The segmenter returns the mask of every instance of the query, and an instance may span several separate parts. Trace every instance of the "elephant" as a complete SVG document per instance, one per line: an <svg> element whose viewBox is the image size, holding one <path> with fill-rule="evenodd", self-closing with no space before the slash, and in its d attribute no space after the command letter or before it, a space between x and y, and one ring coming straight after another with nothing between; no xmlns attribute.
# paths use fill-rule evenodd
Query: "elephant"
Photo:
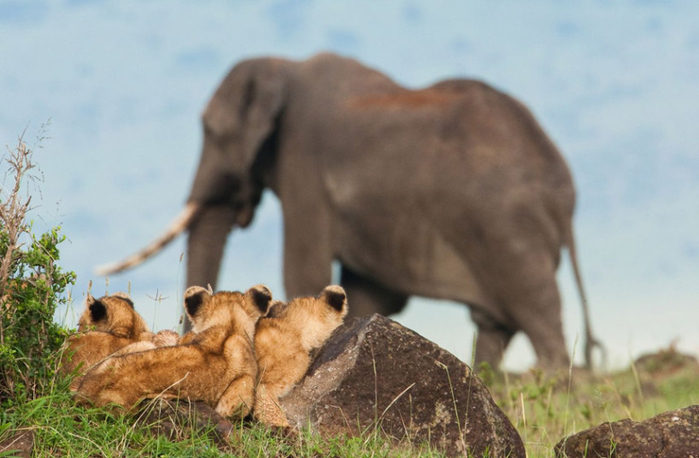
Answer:
<svg viewBox="0 0 699 458"><path fill-rule="evenodd" d="M588 308L576 254L572 222L576 191L564 158L523 103L479 80L449 79L421 89L406 89L385 75L353 59L326 52L301 61L273 57L250 58L235 65L216 90L203 113L203 150L185 208L161 238L136 255L101 272L117 272L141 262L182 232L188 231L186 286L216 284L225 241L232 228L249 226L264 189L269 189L279 198L283 219L283 280L288 297L315 295L331 282L333 260L341 264L340 283L349 297L350 316L399 313L411 295L455 301L466 304L477 327L475 361L497 367L512 337L520 330L530 339L540 366L558 368L571 364L562 328L561 301L555 276L563 247L567 246L583 308L586 362L589 366L592 348L601 344L592 335Z"/></svg>

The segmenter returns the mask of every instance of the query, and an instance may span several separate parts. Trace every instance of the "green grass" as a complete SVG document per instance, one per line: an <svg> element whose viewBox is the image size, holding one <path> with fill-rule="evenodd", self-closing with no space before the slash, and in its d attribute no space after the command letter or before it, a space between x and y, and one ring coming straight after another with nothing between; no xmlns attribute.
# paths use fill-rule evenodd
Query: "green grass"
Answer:
<svg viewBox="0 0 699 458"><path fill-rule="evenodd" d="M364 437L323 438L306 431L294 437L284 437L256 424L239 422L236 426L237 438L224 444L217 440L212 430L193 430L178 424L174 440L152 435L149 425L137 421L134 416L113 414L102 409L92 409L76 406L67 389L66 381L54 380L50 395L6 406L0 413L0 442L18 430L30 428L35 434L34 456L158 456L165 457L188 456L216 457L223 456L258 457L432 457L440 454L408 443L396 449L379 433L369 433ZM660 352L628 369L605 375L594 376L577 370L572 372L573 382L569 384L568 374L551 377L535 371L518 375L484 376L494 398L516 427L523 439L529 457L552 457L554 445L565 436L605 422L628 418L639 421L667 411L699 403L699 366L670 349Z"/></svg>
<svg viewBox="0 0 699 458"><path fill-rule="evenodd" d="M236 426L235 440L224 442L217 438L212 428L193 431L186 425L176 423L174 440L152 434L150 430L154 423L142 424L133 416L114 413L105 410L76 406L64 382L58 382L50 395L7 407L0 412L0 442L21 430L32 429L35 435L34 456L60 456L83 457L106 456L148 456L171 457L188 456L211 457L229 456L252 457L404 457L414 456L435 457L441 456L426 449L412 448L407 445L396 449L378 434L369 434L364 437L341 437L324 439L307 431L292 437L287 437L256 424L239 422ZM0 457L13 456L0 453Z"/></svg>
<svg viewBox="0 0 699 458"><path fill-rule="evenodd" d="M487 384L494 398L519 431L530 458L553 456L553 447L564 437L604 423L629 418L635 421L642 421L663 412L699 404L699 365L696 360L688 358L670 348L646 357L626 369L602 375L595 375L577 370L556 376L548 376L536 371L514 376L500 376Z"/></svg>

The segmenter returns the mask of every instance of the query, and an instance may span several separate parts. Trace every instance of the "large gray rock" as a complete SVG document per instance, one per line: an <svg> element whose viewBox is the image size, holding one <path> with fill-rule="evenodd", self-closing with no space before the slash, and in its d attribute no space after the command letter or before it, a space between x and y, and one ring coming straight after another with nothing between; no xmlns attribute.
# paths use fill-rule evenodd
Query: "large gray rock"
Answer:
<svg viewBox="0 0 699 458"><path fill-rule="evenodd" d="M322 434L333 435L346 433L354 435L372 433L376 427L395 440L407 439L416 444L427 442L451 456L465 456L467 452L475 456L525 457L525 452L521 438L509 420L493 401L488 391L470 368L448 352L401 325L380 315L374 315L366 318L356 319L337 330L316 357L303 381L280 401L291 424L300 428L309 427Z"/></svg>
<svg viewBox="0 0 699 458"><path fill-rule="evenodd" d="M612 423L607 422L561 440L555 447L556 457L565 458L629 457L640 458L699 458L699 404L674 411L667 412L641 422L637 422L627 419Z"/></svg>

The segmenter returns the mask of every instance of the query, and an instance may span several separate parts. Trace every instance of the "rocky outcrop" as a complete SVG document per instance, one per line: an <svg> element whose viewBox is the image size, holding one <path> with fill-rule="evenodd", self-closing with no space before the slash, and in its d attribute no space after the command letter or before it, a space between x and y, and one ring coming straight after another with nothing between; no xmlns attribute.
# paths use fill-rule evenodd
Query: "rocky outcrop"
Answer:
<svg viewBox="0 0 699 458"><path fill-rule="evenodd" d="M555 448L556 457L563 458L631 457L638 458L678 458L699 457L699 404L682 409L667 412L641 422L637 422L627 419L612 423L608 422L566 438L559 442Z"/></svg>
<svg viewBox="0 0 699 458"><path fill-rule="evenodd" d="M379 430L398 441L406 440L416 444L427 442L450 456L464 456L468 453L474 456L507 456L512 458L525 456L522 440L509 420L493 401L488 391L470 368L451 354L412 331L385 317L375 315L352 321L336 331L316 357L303 381L280 401L290 423L300 428L309 427L322 434L364 434Z"/></svg>

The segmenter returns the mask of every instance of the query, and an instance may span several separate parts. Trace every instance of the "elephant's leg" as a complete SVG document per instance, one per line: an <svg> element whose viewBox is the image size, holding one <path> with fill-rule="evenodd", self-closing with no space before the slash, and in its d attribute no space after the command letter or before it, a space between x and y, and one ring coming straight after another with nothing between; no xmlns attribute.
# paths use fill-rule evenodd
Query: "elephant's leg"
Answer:
<svg viewBox="0 0 699 458"><path fill-rule="evenodd" d="M302 224L285 214L284 243L284 283L287 299L303 296L315 296L332 282L332 256L326 234L321 224L316 224L312 218L308 224Z"/></svg>
<svg viewBox="0 0 699 458"><path fill-rule="evenodd" d="M484 232L478 244L460 244L456 237L452 243L463 250L464 257L472 260L479 268L481 282L501 318L496 321L508 331L523 331L531 342L537 356L538 364L544 367L565 367L570 363L563 333L561 314L561 304L555 277L559 249L531 219L522 217L522 221L496 220L492 227L502 229L498 231ZM508 332L486 324L479 326L481 333L478 341L480 345L479 360L499 360L500 347L509 339Z"/></svg>
<svg viewBox="0 0 699 458"><path fill-rule="evenodd" d="M348 317L358 317L370 315L374 313L378 313L386 316L398 313L404 308L408 300L408 296L389 289L365 277L358 274L349 268L343 265L341 272L341 284L346 291L349 305Z"/></svg>
<svg viewBox="0 0 699 458"><path fill-rule="evenodd" d="M187 259L187 286L200 286L205 288L210 284L215 290L221 262L227 237L235 222L235 212L228 206L207 206L189 228ZM191 324L185 313L184 333L191 331Z"/></svg>
<svg viewBox="0 0 699 458"><path fill-rule="evenodd" d="M492 369L497 369L511 340L516 332L497 322L485 313L476 309L471 309L471 316L478 329L475 352L475 365L476 369L481 363L488 363Z"/></svg>
<svg viewBox="0 0 699 458"><path fill-rule="evenodd" d="M537 365L544 368L562 368L570 365L570 359L566 347L561 312L561 302L559 292L552 272L549 281L520 295L510 311L513 318L523 332L527 335L531 342L537 357Z"/></svg>
<svg viewBox="0 0 699 458"><path fill-rule="evenodd" d="M561 303L555 276L556 260L539 240L531 238L526 245L504 243L491 252L494 258L500 261L498 269L490 272L497 298L502 310L511 321L511 328L523 331L530 340L536 354L538 365L547 368L558 368L567 366L570 362L563 333L561 313Z"/></svg>

